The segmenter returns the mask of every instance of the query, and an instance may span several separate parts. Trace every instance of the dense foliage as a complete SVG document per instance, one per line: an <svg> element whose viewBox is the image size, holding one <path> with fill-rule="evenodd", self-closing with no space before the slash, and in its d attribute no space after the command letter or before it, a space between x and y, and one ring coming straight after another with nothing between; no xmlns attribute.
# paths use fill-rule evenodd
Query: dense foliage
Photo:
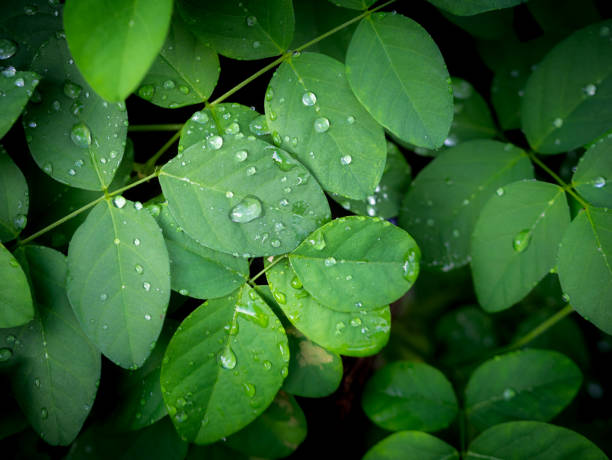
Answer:
<svg viewBox="0 0 612 460"><path fill-rule="evenodd" d="M611 410L606 367L612 347L612 142L612 7L602 0L377 1L373 0L66 0L16 0L0 4L0 386L4 389L0 427L3 451L14 458L310 458L318 454L367 459L607 459Z"/></svg>

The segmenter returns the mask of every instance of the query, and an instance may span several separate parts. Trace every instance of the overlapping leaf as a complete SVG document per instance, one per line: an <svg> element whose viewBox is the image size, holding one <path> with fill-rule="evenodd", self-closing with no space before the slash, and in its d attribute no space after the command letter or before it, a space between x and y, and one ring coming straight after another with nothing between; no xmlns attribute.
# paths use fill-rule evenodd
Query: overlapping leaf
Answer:
<svg viewBox="0 0 612 460"><path fill-rule="evenodd" d="M155 59L163 44L170 24L173 0L159 0L152 3L144 3L137 0L107 0L103 2L95 0L67 0L63 16L67 39L72 53L79 69L89 84L107 101L123 101L138 85Z"/></svg>
<svg viewBox="0 0 612 460"><path fill-rule="evenodd" d="M37 164L54 179L74 187L92 190L101 190L109 186L121 161L126 143L127 123L127 115L124 104L108 103L95 93L83 79L75 66L64 39L53 37L43 45L31 66L44 78L38 88L43 99L38 103L30 103L24 113L23 122L29 148Z"/></svg>
<svg viewBox="0 0 612 460"><path fill-rule="evenodd" d="M160 182L171 213L177 222L196 242L217 250L245 257L270 255L286 253L293 249L311 232L329 219L330 215L328 204L321 189L305 168L282 150L252 136L245 137L242 133L223 136L215 135L186 149L161 169Z"/></svg>
<svg viewBox="0 0 612 460"><path fill-rule="evenodd" d="M529 160L523 151L511 145L489 140L474 140L449 149L424 168L412 183L400 210L399 224L414 236L422 251L424 264L447 271L466 264L469 260L469 251L470 239L474 226L483 206L499 187L520 179L533 177L533 169Z"/></svg>
<svg viewBox="0 0 612 460"><path fill-rule="evenodd" d="M583 197L593 205L612 208L612 187L609 183L612 179L612 137L607 136L589 148L581 158L577 168L572 178L572 184L580 194Z"/></svg>
<svg viewBox="0 0 612 460"><path fill-rule="evenodd" d="M0 72L0 94L2 94L2 98L0 106L0 139L7 133L22 112L25 106L39 82L39 75L33 72L25 71L16 71L14 67L8 67Z"/></svg>
<svg viewBox="0 0 612 460"><path fill-rule="evenodd" d="M12 254L0 243L0 328L10 328L20 326L29 322L34 318L34 310L30 290L26 276L18 262Z"/></svg>
<svg viewBox="0 0 612 460"><path fill-rule="evenodd" d="M313 174L325 190L353 199L364 199L373 192L381 177L385 166L386 148L383 130L360 104L353 94L346 79L344 66L332 58L318 53L305 53L294 57L281 65L270 82L265 96L265 109L267 121L275 142L294 154Z"/></svg>
<svg viewBox="0 0 612 460"><path fill-rule="evenodd" d="M376 0L327 0L339 7L348 8L358 10L365 10L375 3Z"/></svg>
<svg viewBox="0 0 612 460"><path fill-rule="evenodd" d="M499 9L513 7L519 4L528 1L526 0L473 0L467 1L445 0L427 0L432 4L453 14L461 16L468 16Z"/></svg>
<svg viewBox="0 0 612 460"><path fill-rule="evenodd" d="M407 458L418 458L422 460L452 460L460 458L459 453L451 446L445 442L433 436L423 432L415 431L402 431L394 434L387 437L373 446L364 456L362 460L399 460Z"/></svg>
<svg viewBox="0 0 612 460"><path fill-rule="evenodd" d="M453 116L453 106L449 75L440 51L428 33L416 22L399 14L375 13L362 20L353 37L347 53L346 63L347 78L354 93L372 116L387 129L402 140L421 147L436 148L442 145L447 136Z"/></svg>
<svg viewBox="0 0 612 460"><path fill-rule="evenodd" d="M210 300L192 312L183 322L170 342L162 364L161 383L164 399L174 426L182 437L198 444L212 443L239 430L251 422L264 411L274 398L288 372L289 350L284 329L269 307L253 289L245 285L230 295L223 298Z"/></svg>
<svg viewBox="0 0 612 460"><path fill-rule="evenodd" d="M141 207L118 196L111 200L106 200L98 204L75 233L70 243L68 254L69 277L67 285L70 302L85 333L107 357L120 366L126 368L139 368L151 352L161 330L170 293L170 269L167 251L162 234L153 217Z"/></svg>
<svg viewBox="0 0 612 460"><path fill-rule="evenodd" d="M26 225L29 205L29 199L28 186L24 176L20 170L15 164L0 144L0 242L10 241L16 238Z"/></svg>
<svg viewBox="0 0 612 460"><path fill-rule="evenodd" d="M68 445L75 439L89 413L95 397L100 376L100 354L82 332L68 302L65 289L66 275L66 259L61 253L41 246L28 246L18 250L17 256L28 275L32 290L35 308L35 318L30 323L19 328L0 330L0 341L11 356L7 363L15 366L11 373L11 382L14 395L31 426L48 443L54 445Z"/></svg>

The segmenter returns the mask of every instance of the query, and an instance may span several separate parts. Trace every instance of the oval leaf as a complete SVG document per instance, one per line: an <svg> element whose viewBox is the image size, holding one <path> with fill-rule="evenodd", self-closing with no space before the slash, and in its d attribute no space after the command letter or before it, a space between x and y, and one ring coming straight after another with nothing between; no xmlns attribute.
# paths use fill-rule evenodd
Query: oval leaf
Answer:
<svg viewBox="0 0 612 460"><path fill-rule="evenodd" d="M373 4L377 1L375 0L329 0L330 2L339 7L348 8L358 10L365 10L369 8Z"/></svg>
<svg viewBox="0 0 612 460"><path fill-rule="evenodd" d="M361 309L371 310L385 305L398 299L410 288L417 278L419 271L420 251L412 237L401 229L381 219L356 216L337 219L316 230L290 254L289 259L292 267L306 290L321 304L340 312L355 312Z"/></svg>
<svg viewBox="0 0 612 460"><path fill-rule="evenodd" d="M14 67L8 67L0 72L0 93L2 97L0 108L0 140L7 133L22 112L25 106L39 82L39 75L33 72L20 71L16 71Z"/></svg>
<svg viewBox="0 0 612 460"><path fill-rule="evenodd" d="M223 136L215 135L186 149L161 169L160 182L172 215L187 234L201 244L213 249L246 257L279 254L291 251L311 232L331 217L328 204L320 187L303 166L289 157L287 153L252 136L245 137L239 134Z"/></svg>
<svg viewBox="0 0 612 460"><path fill-rule="evenodd" d="M362 460L399 460L411 458L417 458L421 460L452 460L460 458L459 453L451 446L445 442L433 436L426 433L415 431L402 431L391 435L374 445L364 456Z"/></svg>
<svg viewBox="0 0 612 460"><path fill-rule="evenodd" d="M546 460L572 459L591 460L607 460L608 458L596 445L581 435L568 429L540 422L526 421L522 422L508 422L490 428L477 437L470 445L465 457L466 460L480 460L484 458Z"/></svg>
<svg viewBox="0 0 612 460"><path fill-rule="evenodd" d="M313 53L305 53L291 58L278 68L269 84L265 99L265 109L268 126L276 143L296 155L299 160L310 169L325 190L353 199L364 199L373 192L383 173L386 155L386 148L383 130L371 117L354 96L344 75L345 69L341 63L325 55Z"/></svg>
<svg viewBox="0 0 612 460"><path fill-rule="evenodd" d="M96 395L101 369L100 354L84 335L70 307L65 291L66 275L66 259L60 252L40 246L28 246L17 250L17 256L28 275L33 294L36 314L34 320L21 328L0 330L0 343L9 345L12 356L9 361L16 365L11 373L11 382L14 395L32 427L47 443L54 445L69 445L77 435L89 413Z"/></svg>
<svg viewBox="0 0 612 460"><path fill-rule="evenodd" d="M576 32L552 49L541 62L528 80L522 104L521 121L523 130L532 148L538 152L550 154L564 152L583 145L608 131L612 122L612 109L608 101L612 94L612 48L610 44L612 20L607 20L587 27Z"/></svg>
<svg viewBox="0 0 612 460"><path fill-rule="evenodd" d="M433 367L423 363L404 361L399 361L387 365L375 373L366 384L363 395L362 404L364 411L371 420L382 428L392 431L406 430L431 431L437 431L448 426L456 416L458 411L457 399L450 383L442 373Z"/></svg>
<svg viewBox="0 0 612 460"><path fill-rule="evenodd" d="M214 50L197 39L188 29L177 13L173 19L167 38L160 52L142 81L138 93L140 97L164 108L175 108L206 101L211 94L218 80L220 69L218 56Z"/></svg>
<svg viewBox="0 0 612 460"><path fill-rule="evenodd" d="M64 39L53 37L43 45L32 64L33 69L39 72L44 78L38 88L42 96L42 101L36 104L30 103L24 114L23 123L30 152L39 166L48 174L56 180L74 187L92 190L100 190L108 188L121 161L126 144L127 122L127 114L124 104L110 104L98 96L83 79L74 64Z"/></svg>
<svg viewBox="0 0 612 460"><path fill-rule="evenodd" d="M356 96L375 119L387 129L402 140L421 147L434 148L441 146L447 137L453 116L453 102L449 76L441 53L427 32L416 22L399 14L376 13L362 20L351 40L346 59L348 81Z"/></svg>
<svg viewBox="0 0 612 460"><path fill-rule="evenodd" d="M582 375L579 368L568 358L558 352L546 350L524 350L495 357L479 366L472 375L465 390L466 415L477 430L482 430L496 424L514 420L530 420L549 421L566 407L573 399L581 385Z"/></svg>
<svg viewBox="0 0 612 460"><path fill-rule="evenodd" d="M138 85L155 59L163 44L170 24L173 0L158 0L152 3L144 3L137 0L108 0L101 2L97 0L67 0L64 10L64 25L69 46L79 69L89 84L107 101L123 101Z"/></svg>
<svg viewBox="0 0 612 460"><path fill-rule="evenodd" d="M423 263L429 267L446 271L465 265L469 260L470 238L479 213L484 205L500 186L520 179L533 177L533 168L525 152L511 145L489 140L473 140L450 149L440 155L424 168L414 180L400 210L399 224L415 237L423 253Z"/></svg>
<svg viewBox="0 0 612 460"><path fill-rule="evenodd" d="M197 0L179 0L176 5L186 23L193 33L205 43L209 44L222 55L235 59L259 59L280 54L286 50L291 42L294 31L295 19L291 0L228 0L221 2L201 2Z"/></svg>
<svg viewBox="0 0 612 460"><path fill-rule="evenodd" d="M26 225L29 205L29 197L28 186L24 176L1 145L0 146L0 242L4 242L14 240L20 233Z"/></svg>
<svg viewBox="0 0 612 460"><path fill-rule="evenodd" d="M34 318L34 310L29 285L25 274L15 257L0 243L0 328L10 328L20 326L29 322Z"/></svg>
<svg viewBox="0 0 612 460"><path fill-rule="evenodd" d="M267 271L266 275L275 299L291 323L309 339L329 350L346 356L367 356L377 353L385 346L389 338L391 322L389 306L371 310L353 308L353 312L339 312L317 302L303 287L287 259L282 259Z"/></svg>
<svg viewBox="0 0 612 460"><path fill-rule="evenodd" d="M585 318L607 333L612 334L612 311L609 300L612 296L612 268L610 260L612 259L612 212L606 208L589 208L578 214L565 233L559 250L558 271L561 286L575 310Z"/></svg>
<svg viewBox="0 0 612 460"><path fill-rule="evenodd" d="M471 266L476 293L480 304L485 310L491 312L500 311L510 307L525 297L544 277L556 264L558 247L570 222L569 209L564 190L557 185L536 181L521 181L499 188L482 209L475 226L471 241Z"/></svg>
<svg viewBox="0 0 612 460"><path fill-rule="evenodd" d="M125 368L136 368L141 366L150 353L161 330L170 293L170 272L168 255L160 229L149 213L120 196L116 196L112 201L108 199L95 206L83 224L76 231L70 243L68 254L68 296L79 322L87 335L106 356L118 365Z"/></svg>
<svg viewBox="0 0 612 460"><path fill-rule="evenodd" d="M161 382L164 399L175 428L183 438L198 444L210 444L241 429L261 414L272 401L288 371L289 351L286 336L280 322L267 305L251 287L245 285L227 297L210 300L192 312L183 322L169 344L162 364Z"/></svg>
<svg viewBox="0 0 612 460"><path fill-rule="evenodd" d="M581 158L577 168L572 178L572 184L580 194L593 205L612 208L612 186L609 182L612 178L612 136L607 136L589 148Z"/></svg>
<svg viewBox="0 0 612 460"><path fill-rule="evenodd" d="M470 16L489 11L513 7L519 4L528 1L526 0L473 0L467 1L445 0L427 0L437 7L459 16Z"/></svg>

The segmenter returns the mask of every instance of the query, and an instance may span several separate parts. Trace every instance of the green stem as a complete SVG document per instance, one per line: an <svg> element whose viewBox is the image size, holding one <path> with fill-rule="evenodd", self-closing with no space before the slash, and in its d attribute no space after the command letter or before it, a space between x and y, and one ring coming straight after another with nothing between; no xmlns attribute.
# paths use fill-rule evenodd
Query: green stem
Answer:
<svg viewBox="0 0 612 460"><path fill-rule="evenodd" d="M151 124L149 125L131 125L127 128L129 132L140 132L161 131L177 131L182 130L183 124Z"/></svg>
<svg viewBox="0 0 612 460"><path fill-rule="evenodd" d="M545 332L574 311L573 307L569 304L564 307L530 331L508 346L503 349L503 352L514 350L524 346Z"/></svg>
<svg viewBox="0 0 612 460"><path fill-rule="evenodd" d="M179 130L151 157L147 161L144 166L144 171L146 173L154 169L156 163L161 156L178 140L182 132Z"/></svg>
<svg viewBox="0 0 612 460"><path fill-rule="evenodd" d="M273 262L272 262L266 267L254 276L248 281L253 287L254 285L254 281L261 276L278 263L287 257L287 253L282 255L274 258Z"/></svg>

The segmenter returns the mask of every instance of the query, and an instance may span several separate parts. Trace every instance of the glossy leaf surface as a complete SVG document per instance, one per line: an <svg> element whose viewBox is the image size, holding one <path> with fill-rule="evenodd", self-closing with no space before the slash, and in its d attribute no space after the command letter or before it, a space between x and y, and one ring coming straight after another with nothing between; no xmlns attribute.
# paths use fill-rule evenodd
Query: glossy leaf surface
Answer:
<svg viewBox="0 0 612 460"><path fill-rule="evenodd" d="M10 328L20 326L29 322L34 318L34 309L28 281L24 272L19 263L11 253L0 243L0 328Z"/></svg>
<svg viewBox="0 0 612 460"><path fill-rule="evenodd" d="M28 186L23 174L0 144L0 242L4 242L14 240L26 226L29 206L29 197Z"/></svg>
<svg viewBox="0 0 612 460"><path fill-rule="evenodd" d="M467 1L445 0L427 0L432 4L453 14L461 16L468 16L499 9L513 7L519 4L528 1L526 0L473 0Z"/></svg>
<svg viewBox="0 0 612 460"><path fill-rule="evenodd" d="M25 106L39 82L39 75L33 72L25 71L16 71L14 67L8 67L0 71L0 93L2 96L0 107L0 139L7 133L22 112Z"/></svg>
<svg viewBox="0 0 612 460"><path fill-rule="evenodd" d="M612 179L612 137L605 137L589 148L581 158L577 168L572 178L572 184L580 194L583 197L590 203L596 206L612 208L612 187L610 183Z"/></svg>
<svg viewBox="0 0 612 460"><path fill-rule="evenodd" d="M423 432L415 431L403 431L393 434L387 437L373 446L362 459L367 460L399 460L405 458L418 458L424 460L451 460L460 458L459 453L451 446L445 442L433 436Z"/></svg>

